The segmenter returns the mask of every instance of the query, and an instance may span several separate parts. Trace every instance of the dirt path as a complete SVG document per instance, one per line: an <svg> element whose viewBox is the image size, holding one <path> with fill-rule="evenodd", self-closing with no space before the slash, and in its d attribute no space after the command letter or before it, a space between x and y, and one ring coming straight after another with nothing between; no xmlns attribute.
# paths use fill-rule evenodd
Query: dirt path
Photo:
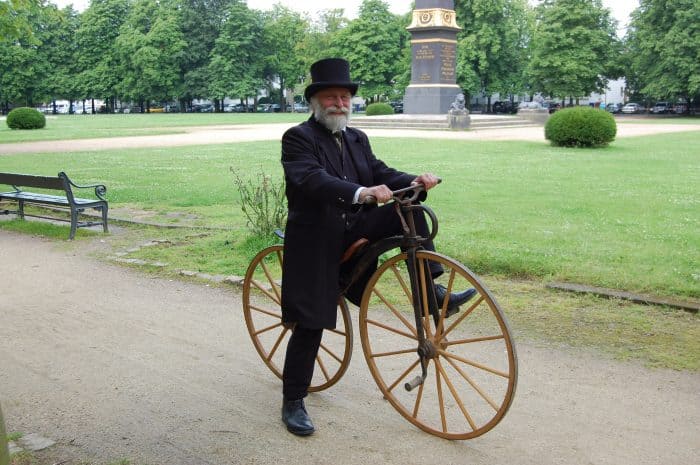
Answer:
<svg viewBox="0 0 700 465"><path fill-rule="evenodd" d="M120 137L96 139L83 139L63 141L44 141L0 144L0 155L18 153L62 152L92 151L111 149L123 149L141 147L165 147L229 143L268 140L280 140L284 131L295 123L280 123L274 124L211 126L182 128L187 132L180 134ZM467 140L517 140L544 141L544 130L540 127L507 127L505 128L483 129L463 131L408 130L400 129L369 129L364 131L371 137L395 137L428 138ZM700 131L700 124L647 124L628 121L618 125L618 137L630 137L651 134L693 131Z"/></svg>
<svg viewBox="0 0 700 465"><path fill-rule="evenodd" d="M267 464L507 464L686 465L696 462L700 452L699 374L650 369L560 347L542 347L519 341L520 377L515 403L501 424L484 436L471 441L451 442L426 435L402 419L380 396L356 344L353 362L343 380L327 392L310 395L307 404L319 430L311 438L297 438L286 432L279 418L281 383L268 372L249 341L241 311L240 295L234 290L159 278L88 258L71 243L50 241L0 230L0 267L3 276L0 303L0 396L9 431L36 433L58 441L49 451L56 458L71 463L77 457L99 464L126 458L134 465Z"/></svg>

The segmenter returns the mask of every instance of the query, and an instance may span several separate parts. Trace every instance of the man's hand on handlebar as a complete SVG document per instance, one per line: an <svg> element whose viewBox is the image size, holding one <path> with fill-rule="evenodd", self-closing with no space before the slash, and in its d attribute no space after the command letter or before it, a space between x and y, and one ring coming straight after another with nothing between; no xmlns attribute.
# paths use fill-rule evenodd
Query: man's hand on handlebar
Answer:
<svg viewBox="0 0 700 465"><path fill-rule="evenodd" d="M377 185L379 186L366 187L361 190L358 199L359 203L369 204L378 203L386 203L391 200L394 196L396 194L410 190L410 188L399 189L393 193L386 185ZM411 186L422 186L424 190L428 190L440 183L441 179L431 173L424 173L416 178L411 182Z"/></svg>
<svg viewBox="0 0 700 465"><path fill-rule="evenodd" d="M420 184L424 185L426 191L436 186L440 182L440 178L431 173L424 173L419 176L413 180L412 185Z"/></svg>
<svg viewBox="0 0 700 465"><path fill-rule="evenodd" d="M360 203L385 203L392 199L392 191L385 185L377 185L379 186L366 187L361 190L358 199Z"/></svg>

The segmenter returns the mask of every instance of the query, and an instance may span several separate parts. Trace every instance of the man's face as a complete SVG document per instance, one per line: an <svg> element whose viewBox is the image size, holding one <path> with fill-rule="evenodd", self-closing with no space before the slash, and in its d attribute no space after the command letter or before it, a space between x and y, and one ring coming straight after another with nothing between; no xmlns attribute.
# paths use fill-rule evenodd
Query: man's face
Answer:
<svg viewBox="0 0 700 465"><path fill-rule="evenodd" d="M329 88L318 91L311 99L311 104L316 120L328 128L332 132L343 130L346 126L351 114L351 104L352 94L348 89L340 88Z"/></svg>

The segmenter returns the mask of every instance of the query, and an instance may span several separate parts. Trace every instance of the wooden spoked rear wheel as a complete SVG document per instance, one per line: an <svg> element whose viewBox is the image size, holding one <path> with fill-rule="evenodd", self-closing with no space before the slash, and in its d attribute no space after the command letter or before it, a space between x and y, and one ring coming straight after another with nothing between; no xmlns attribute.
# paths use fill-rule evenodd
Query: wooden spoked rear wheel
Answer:
<svg viewBox="0 0 700 465"><path fill-rule="evenodd" d="M417 326L412 304L412 291L405 261L407 256L404 252L383 263L370 280L365 290L360 308L359 323L363 351L371 372L385 398L410 422L426 432L448 439L467 439L479 436L490 430L503 418L512 402L517 382L517 359L515 349L505 317L492 295L466 267L446 256L427 251L418 251L418 284L425 304L432 294L426 291L426 266L431 260L440 263L445 271L436 281L454 293L474 287L477 292L457 313L447 318L447 300L431 305L438 313L434 316L425 311L421 318L427 343L422 349L427 355L427 376L422 384L409 391L404 385L422 373L420 360L417 354L418 344Z"/></svg>
<svg viewBox="0 0 700 465"><path fill-rule="evenodd" d="M292 330L282 324L281 296L283 245L276 245L264 249L255 256L248 267L243 286L243 308L246 324L255 348L265 363L275 375L281 379L287 344ZM353 337L351 321L348 307L344 299L339 299L339 316L336 329L324 331L321 345L314 370L314 374L309 391L318 391L326 389L335 384L342 376L349 366L352 350Z"/></svg>

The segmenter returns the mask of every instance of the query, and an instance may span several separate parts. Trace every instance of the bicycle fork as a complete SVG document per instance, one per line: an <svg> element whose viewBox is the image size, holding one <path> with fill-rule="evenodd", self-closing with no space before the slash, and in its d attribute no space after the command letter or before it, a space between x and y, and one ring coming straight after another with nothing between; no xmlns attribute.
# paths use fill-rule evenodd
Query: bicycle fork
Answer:
<svg viewBox="0 0 700 465"><path fill-rule="evenodd" d="M427 376L427 372L428 360L435 357L435 349L432 343L426 338L424 328L423 290L421 287L419 278L418 261L416 255L417 248L414 247L407 250L407 268L411 284L414 314L418 339L418 343L417 352L421 366L421 374L404 384L405 391L410 391L423 384ZM430 292L432 285L432 277L426 264L424 272L426 279L426 285L427 299L435 300L434 293ZM436 319L436 314L432 316ZM437 319L435 323L437 327Z"/></svg>

